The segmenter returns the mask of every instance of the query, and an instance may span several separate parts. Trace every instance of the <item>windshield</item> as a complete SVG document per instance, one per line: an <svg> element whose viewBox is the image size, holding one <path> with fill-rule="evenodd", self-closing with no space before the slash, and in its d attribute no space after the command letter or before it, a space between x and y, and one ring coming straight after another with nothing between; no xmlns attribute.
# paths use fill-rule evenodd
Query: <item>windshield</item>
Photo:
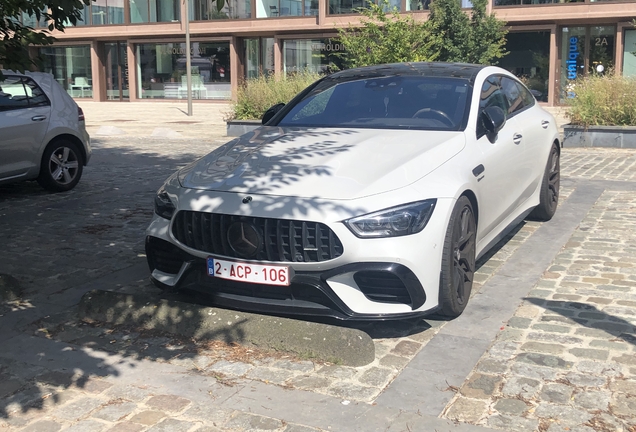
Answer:
<svg viewBox="0 0 636 432"><path fill-rule="evenodd" d="M335 127L356 127L400 129L451 130L455 131L464 129L467 114L471 87L468 81L463 79L414 76L395 76L339 82L327 79L321 82L296 104L286 109L287 113L277 124L280 126Z"/></svg>

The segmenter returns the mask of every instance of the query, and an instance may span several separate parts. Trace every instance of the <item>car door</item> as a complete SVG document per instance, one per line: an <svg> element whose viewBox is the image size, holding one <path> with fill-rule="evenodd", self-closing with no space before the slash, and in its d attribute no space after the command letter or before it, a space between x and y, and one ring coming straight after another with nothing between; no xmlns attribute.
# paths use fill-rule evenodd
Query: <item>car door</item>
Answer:
<svg viewBox="0 0 636 432"><path fill-rule="evenodd" d="M524 142L524 147L527 155L526 160L528 165L523 167L526 171L527 181L527 189L524 193L524 197L528 198L536 190L543 178L544 171L552 141L552 126L553 119L546 111L539 107L529 90L522 84L514 79L514 81L520 96L523 101L523 108L519 110L516 116L517 121L523 129L522 133ZM513 81L510 77L506 79Z"/></svg>
<svg viewBox="0 0 636 432"><path fill-rule="evenodd" d="M486 107L493 106L498 106L507 114L510 108L509 101L501 85L502 76L492 75L484 81L481 90L477 123L477 144L482 155L481 163L474 168L473 173L478 178L479 222L478 231L481 238L485 237L507 217L519 204L524 187L522 180L523 174L518 168L524 164L525 153L523 141L521 133L522 129L514 117L506 118L505 124L493 140L486 135L484 127L481 121L481 114Z"/></svg>
<svg viewBox="0 0 636 432"><path fill-rule="evenodd" d="M50 102L42 90L32 79L18 76L5 75L4 79L0 82L0 180L16 178L26 175L30 169L39 164L40 150L48 129L51 108Z"/></svg>

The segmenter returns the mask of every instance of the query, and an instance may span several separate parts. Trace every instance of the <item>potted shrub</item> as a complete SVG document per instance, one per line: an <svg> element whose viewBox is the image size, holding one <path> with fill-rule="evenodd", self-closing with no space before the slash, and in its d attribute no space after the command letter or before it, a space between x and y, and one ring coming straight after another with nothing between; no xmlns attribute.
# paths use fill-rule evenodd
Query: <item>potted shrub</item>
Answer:
<svg viewBox="0 0 636 432"><path fill-rule="evenodd" d="M571 120L571 124L564 126L564 147L595 147L636 148L636 79L608 73L607 75L591 75L575 82L572 88L575 97L569 99L568 116Z"/></svg>

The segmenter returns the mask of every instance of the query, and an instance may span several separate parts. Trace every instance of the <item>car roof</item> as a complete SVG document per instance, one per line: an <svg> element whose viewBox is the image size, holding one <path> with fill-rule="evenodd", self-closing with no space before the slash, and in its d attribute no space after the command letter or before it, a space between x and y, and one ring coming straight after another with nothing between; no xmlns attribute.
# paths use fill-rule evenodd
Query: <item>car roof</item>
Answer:
<svg viewBox="0 0 636 432"><path fill-rule="evenodd" d="M350 69L335 73L327 77L329 80L340 81L345 81L357 79L373 78L387 76L416 76L454 78L466 79L472 84L479 72L488 66L463 63L427 62L416 62L412 63L398 63L377 65Z"/></svg>

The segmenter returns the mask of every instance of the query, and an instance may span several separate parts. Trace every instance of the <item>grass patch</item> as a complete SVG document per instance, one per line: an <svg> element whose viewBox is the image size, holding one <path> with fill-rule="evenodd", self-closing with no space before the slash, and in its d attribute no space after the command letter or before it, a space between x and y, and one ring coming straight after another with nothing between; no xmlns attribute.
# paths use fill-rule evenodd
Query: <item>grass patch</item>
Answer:
<svg viewBox="0 0 636 432"><path fill-rule="evenodd" d="M636 78L624 77L609 73L603 76L593 75L577 80L573 88L576 96L568 101L569 105L568 115L573 125L587 126L636 126Z"/></svg>
<svg viewBox="0 0 636 432"><path fill-rule="evenodd" d="M287 103L301 91L320 78L321 74L305 71L286 76L277 77L272 75L262 75L256 78L247 79L238 89L237 100L232 105L226 120L256 120L260 119L266 110L277 103Z"/></svg>

